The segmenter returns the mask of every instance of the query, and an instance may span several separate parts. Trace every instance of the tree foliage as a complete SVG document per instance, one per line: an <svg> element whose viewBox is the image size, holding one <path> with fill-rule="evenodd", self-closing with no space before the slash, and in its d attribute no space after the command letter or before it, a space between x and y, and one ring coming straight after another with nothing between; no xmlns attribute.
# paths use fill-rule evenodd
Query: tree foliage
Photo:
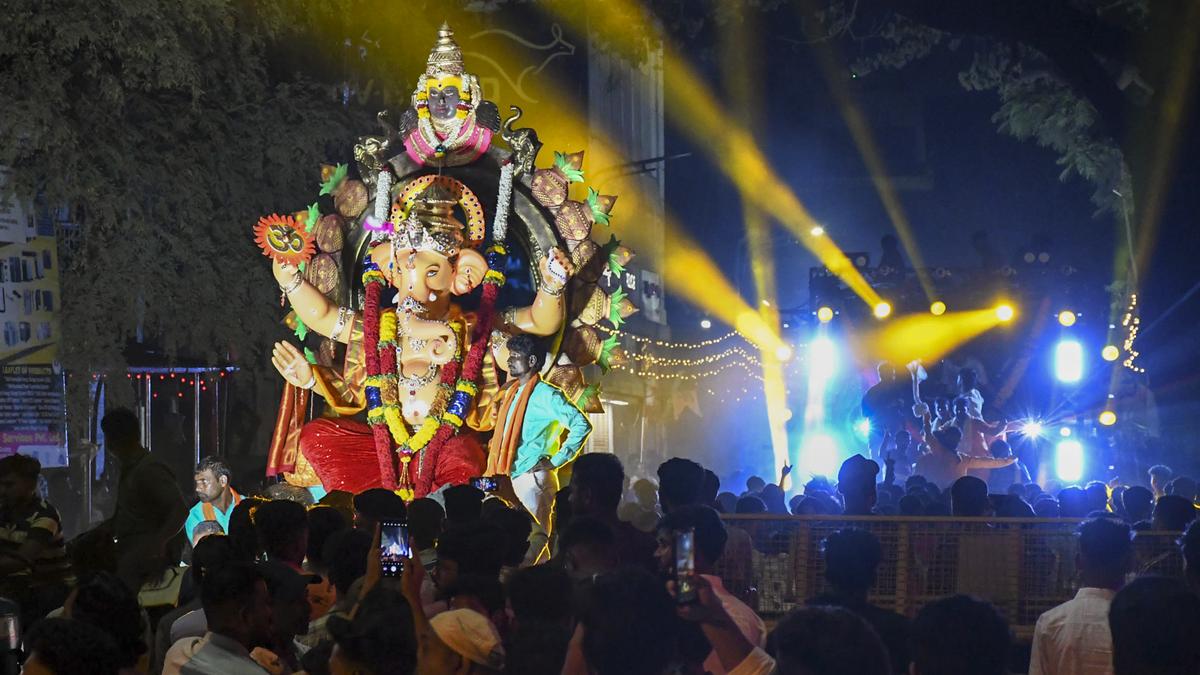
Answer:
<svg viewBox="0 0 1200 675"><path fill-rule="evenodd" d="M327 85L291 71L280 55L296 52L313 33L303 6L283 0L191 0L183 3L160 0L99 0L91 2L12 0L0 30L0 164L11 167L17 196L68 208L81 229L77 248L64 252L61 361L72 373L118 373L124 369L126 344L139 332L174 359L180 354L210 362L230 360L257 373L270 363L264 352L279 335L278 293L267 266L252 242L250 230L259 215L276 210L292 211L313 199L319 186L319 165L331 153L344 154L355 135L371 128L367 109L341 104Z"/></svg>
<svg viewBox="0 0 1200 675"><path fill-rule="evenodd" d="M1037 30L1031 28L1029 41L1012 40L1011 31L996 25L996 35L957 34L919 22L900 12L873 17L880 25L870 36L859 40L866 48L853 67L859 76L881 69L898 69L940 52L964 54L968 60L959 75L959 82L966 90L997 93L1001 105L992 118L999 131L1021 140L1030 140L1055 152L1065 180L1074 175L1088 181L1093 187L1092 202L1102 211L1116 211L1122 206L1113 191L1130 195L1130 178L1114 128L1115 119L1104 120L1097 101L1089 98L1089 91L1038 48ZM1097 15L1121 10L1124 29L1135 30L1140 25L1147 9L1144 2L1134 1L1104 4L1082 1L1077 9ZM832 35L849 35L859 18L849 4L837 2L821 16Z"/></svg>

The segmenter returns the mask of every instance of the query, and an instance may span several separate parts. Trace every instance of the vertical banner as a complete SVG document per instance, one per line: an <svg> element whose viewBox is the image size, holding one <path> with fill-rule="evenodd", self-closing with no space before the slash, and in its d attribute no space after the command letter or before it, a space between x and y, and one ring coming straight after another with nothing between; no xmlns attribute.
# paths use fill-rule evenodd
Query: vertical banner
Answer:
<svg viewBox="0 0 1200 675"><path fill-rule="evenodd" d="M65 379L56 362L59 333L58 311L61 303L59 287L57 251L53 220L36 221L29 205L0 196L0 456L17 453L36 456L45 468L67 466L65 395ZM0 195L4 193L8 172L0 166Z"/></svg>

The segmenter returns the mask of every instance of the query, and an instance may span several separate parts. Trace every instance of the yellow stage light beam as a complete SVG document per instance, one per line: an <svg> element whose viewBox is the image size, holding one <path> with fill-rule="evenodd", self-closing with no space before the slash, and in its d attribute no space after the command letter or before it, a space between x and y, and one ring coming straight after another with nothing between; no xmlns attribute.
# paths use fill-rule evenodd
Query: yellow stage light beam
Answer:
<svg viewBox="0 0 1200 675"><path fill-rule="evenodd" d="M862 352L893 363L907 363L915 359L934 361L990 329L1003 323L993 308L979 310L960 312L950 312L938 317L923 313L903 316L882 324L877 328L858 336L855 340Z"/></svg>
<svg viewBox="0 0 1200 675"><path fill-rule="evenodd" d="M671 279L669 290L688 302L704 309L707 313L740 331L759 349L772 353L785 344L778 334L763 318L762 314L748 305L723 275L712 260L693 239L679 236L667 248L664 258L664 279Z"/></svg>
<svg viewBox="0 0 1200 675"><path fill-rule="evenodd" d="M722 32L723 80L732 100L739 103L736 110L742 125L748 128L759 128L758 109L750 105L752 79L748 75L755 70L756 54L749 39L755 14L743 12L744 21L732 22L728 30ZM763 319L776 334L780 333L775 270L770 227L761 210L742 201L749 257L760 313ZM780 474L782 467L791 463L786 426L789 413L783 365L793 357L793 348L784 344L771 353L764 350L761 354L763 389L775 471ZM780 484L786 490L788 485Z"/></svg>
<svg viewBox="0 0 1200 675"><path fill-rule="evenodd" d="M910 224L867 120L846 83L845 76L846 69L836 52L833 41L813 42L813 47L829 88L865 164L877 193L910 260L927 299L934 300L935 293ZM802 4L812 7L810 1Z"/></svg>
<svg viewBox="0 0 1200 675"><path fill-rule="evenodd" d="M1154 135L1150 143L1141 143L1135 152L1148 152L1150 169L1145 184L1135 186L1134 198L1140 204L1137 228L1137 248L1135 252L1138 268L1145 269L1153 250L1159 221L1166 197L1173 184L1172 178L1180 145L1180 132L1184 127L1184 121L1190 119L1190 110L1194 102L1192 93L1195 74L1195 64L1200 54L1200 36L1194 28L1200 20L1200 3L1189 2L1184 16L1160 21L1158 27L1171 29L1170 50L1162 50L1163 43L1141 46L1142 49L1152 50L1158 58L1169 58L1170 62L1165 89L1160 95L1156 95L1158 114L1144 125L1147 135Z"/></svg>
<svg viewBox="0 0 1200 675"><path fill-rule="evenodd" d="M776 472L780 471L783 466L790 463L785 412L788 408L783 363L790 360L793 354L792 347L782 343L772 352L763 348L760 359L762 365L763 389L773 456ZM780 335L780 323L777 304L768 300L775 298L775 282L774 267L769 238L770 233L762 213L755 208L747 206L744 210L749 255L756 289L760 317L773 334Z"/></svg>
<svg viewBox="0 0 1200 675"><path fill-rule="evenodd" d="M781 223L835 275L871 307L879 303L879 296L827 234L818 236L811 235L812 228L819 226L790 189L772 169L752 136L717 104L717 99L690 66L666 40L662 40L666 113L680 130L688 134L735 186L746 203L757 207ZM629 29L629 16L645 17L646 10L630 0L612 0L605 4L604 10L589 13L586 8L593 3L546 3L538 6L582 32L594 29L624 52L635 53L643 49L647 39L659 39Z"/></svg>

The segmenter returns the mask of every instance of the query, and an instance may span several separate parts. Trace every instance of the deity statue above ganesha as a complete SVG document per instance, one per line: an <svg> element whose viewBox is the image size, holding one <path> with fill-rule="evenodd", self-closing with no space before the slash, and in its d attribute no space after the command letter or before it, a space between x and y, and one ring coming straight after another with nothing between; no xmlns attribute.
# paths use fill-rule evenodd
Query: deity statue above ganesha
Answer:
<svg viewBox="0 0 1200 675"><path fill-rule="evenodd" d="M616 198L589 190L585 201L569 200L570 183L583 181L582 153L556 153L553 167L536 169L539 144L533 129L513 129L520 110L502 125L496 105L483 99L478 80L466 70L452 31L444 25L397 130L380 114L386 135L362 138L354 148L357 179L345 165L323 167L321 195L332 195L333 212L322 213L321 201L296 214L263 217L255 231L265 254L270 256L283 301L290 302L289 324L310 348L279 341L271 359L286 383L272 441L267 471L294 484L357 492L374 487L393 489L409 500L484 473L486 438L496 425L497 391L507 368L506 340L519 332L545 337L554 348L545 377L585 411L601 412L597 386L586 382L584 369L594 364L604 371L624 357L614 332L636 308L620 290L609 295L595 283L605 267L621 268L633 254L613 237L603 246L590 239L594 223L606 224ZM501 290L509 276L527 276L533 300L501 308ZM308 421L312 391L324 400L323 415Z"/></svg>

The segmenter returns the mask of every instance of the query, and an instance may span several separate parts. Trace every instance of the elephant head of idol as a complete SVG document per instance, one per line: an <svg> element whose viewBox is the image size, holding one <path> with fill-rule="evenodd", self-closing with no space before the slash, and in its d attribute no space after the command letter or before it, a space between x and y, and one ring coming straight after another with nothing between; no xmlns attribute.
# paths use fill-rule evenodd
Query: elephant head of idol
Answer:
<svg viewBox="0 0 1200 675"><path fill-rule="evenodd" d="M388 244L375 247L371 254L372 260L377 264L396 291L398 320L403 322L406 316L438 320L448 316L453 296L465 295L481 284L487 271L486 259L472 247L478 242L465 240L463 223L454 215L454 208L458 202L451 193L437 182L424 190L406 211L396 209L392 222L392 230Z"/></svg>

